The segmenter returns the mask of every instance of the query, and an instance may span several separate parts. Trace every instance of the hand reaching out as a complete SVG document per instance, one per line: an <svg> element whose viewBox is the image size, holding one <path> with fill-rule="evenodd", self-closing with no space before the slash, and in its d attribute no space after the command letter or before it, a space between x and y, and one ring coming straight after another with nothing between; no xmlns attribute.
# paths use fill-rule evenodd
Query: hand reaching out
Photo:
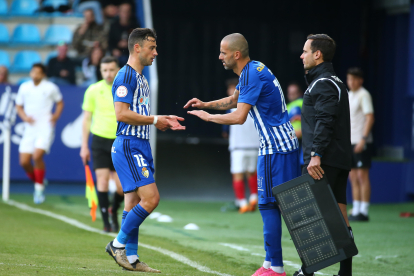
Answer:
<svg viewBox="0 0 414 276"><path fill-rule="evenodd" d="M200 100L196 98L192 98L194 99L189 100L184 107L186 109L190 107L201 109L203 109L205 107L205 103Z"/></svg>
<svg viewBox="0 0 414 276"><path fill-rule="evenodd" d="M185 126L183 126L178 122L180 121L184 121L184 118L173 115L169 115L171 116L158 116L158 120L156 124L155 123L156 128L162 131L165 131L169 129L174 130L185 130Z"/></svg>
<svg viewBox="0 0 414 276"><path fill-rule="evenodd" d="M200 110L191 110L193 111L189 111L186 113L194 115L198 117L203 120L208 122L210 117L210 114L207 112Z"/></svg>

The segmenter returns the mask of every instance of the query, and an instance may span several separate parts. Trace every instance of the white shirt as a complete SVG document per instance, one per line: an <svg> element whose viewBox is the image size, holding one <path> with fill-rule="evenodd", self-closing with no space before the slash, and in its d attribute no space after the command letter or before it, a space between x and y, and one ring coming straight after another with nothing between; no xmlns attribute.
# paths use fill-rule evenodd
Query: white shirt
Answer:
<svg viewBox="0 0 414 276"><path fill-rule="evenodd" d="M230 125L229 134L229 150L246 149L259 149L260 142L254 123L253 119L249 116L247 116L246 122L242 125ZM230 112L234 112L237 108L233 108Z"/></svg>
<svg viewBox="0 0 414 276"><path fill-rule="evenodd" d="M16 97L15 104L23 106L26 115L34 119L36 124L42 122L49 122L52 115L53 104L62 101L62 95L59 89L55 84L51 82L46 80L42 80L36 87L31 79L31 81L23 82L20 86Z"/></svg>
<svg viewBox="0 0 414 276"><path fill-rule="evenodd" d="M369 114L373 114L374 112L371 95L365 88L361 86L361 88L356 91L350 91L349 94L350 114L351 130L351 144L358 144L363 137L363 133L366 119L365 115ZM371 143L373 139L371 132L368 136L367 142Z"/></svg>

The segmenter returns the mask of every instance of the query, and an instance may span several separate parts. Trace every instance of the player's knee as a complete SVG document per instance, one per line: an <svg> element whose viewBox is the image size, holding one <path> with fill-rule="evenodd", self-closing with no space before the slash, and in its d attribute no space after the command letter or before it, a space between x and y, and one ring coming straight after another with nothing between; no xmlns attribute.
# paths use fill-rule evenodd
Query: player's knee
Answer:
<svg viewBox="0 0 414 276"><path fill-rule="evenodd" d="M19 161L20 166L24 168L30 167L31 164L30 159L26 158L21 158Z"/></svg>
<svg viewBox="0 0 414 276"><path fill-rule="evenodd" d="M43 162L43 158L42 154L37 154L35 153L32 158L35 163L38 163Z"/></svg>

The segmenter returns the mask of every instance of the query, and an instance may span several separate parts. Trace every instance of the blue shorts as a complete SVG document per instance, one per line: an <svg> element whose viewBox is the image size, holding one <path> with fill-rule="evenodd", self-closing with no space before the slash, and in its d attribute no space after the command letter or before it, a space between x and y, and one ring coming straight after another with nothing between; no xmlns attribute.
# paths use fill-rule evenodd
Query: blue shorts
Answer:
<svg viewBox="0 0 414 276"><path fill-rule="evenodd" d="M300 176L301 174L299 159L299 151L297 150L291 153L283 154L276 154L263 155L258 157L257 170L258 194L258 204L264 204L271 203L276 201L272 193L272 188L276 186Z"/></svg>
<svg viewBox="0 0 414 276"><path fill-rule="evenodd" d="M129 193L137 190L138 188L155 182L154 177L154 165L149 140L128 136L118 136L113 143L111 153L112 161L121 183L124 193Z"/></svg>

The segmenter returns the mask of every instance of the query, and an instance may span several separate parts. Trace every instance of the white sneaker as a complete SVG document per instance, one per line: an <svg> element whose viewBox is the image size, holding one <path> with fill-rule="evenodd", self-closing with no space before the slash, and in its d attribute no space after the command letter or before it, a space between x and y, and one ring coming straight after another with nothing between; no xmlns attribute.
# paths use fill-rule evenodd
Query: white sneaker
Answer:
<svg viewBox="0 0 414 276"><path fill-rule="evenodd" d="M33 197L33 199L35 204L40 204L44 202L45 200L44 189L44 185L35 183L34 199Z"/></svg>

